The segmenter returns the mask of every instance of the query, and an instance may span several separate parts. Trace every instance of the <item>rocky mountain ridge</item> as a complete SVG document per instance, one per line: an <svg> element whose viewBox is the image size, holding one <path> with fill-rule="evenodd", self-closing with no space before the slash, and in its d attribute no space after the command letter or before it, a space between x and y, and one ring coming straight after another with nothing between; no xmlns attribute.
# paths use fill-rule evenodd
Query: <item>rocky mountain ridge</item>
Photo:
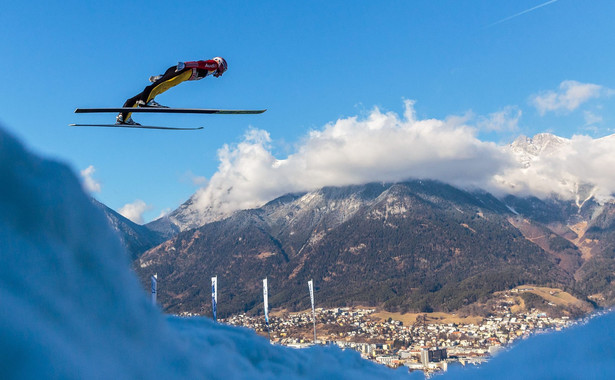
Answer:
<svg viewBox="0 0 615 380"><path fill-rule="evenodd" d="M281 197L257 209L240 211L225 219L185 232L142 255L135 263L136 270L145 283L151 273L157 272L162 285L159 298L169 312L204 312L209 306L209 278L217 274L222 288L219 301L230 312L258 310L260 279L269 277L272 307L298 308L307 307L307 293L303 289L308 279L315 279L321 303L331 306L370 304L401 311L456 310L487 297L493 292L528 283L556 286L589 295L580 284L578 277L583 278L586 262L583 251L570 241L583 238L568 225L585 217L574 205L511 197L500 200L485 192L468 192L434 181L409 181L404 183L325 188L312 192Z"/></svg>
<svg viewBox="0 0 615 380"><path fill-rule="evenodd" d="M323 301L334 306L359 303L379 305L398 310L452 310L487 297L491 292L530 282L564 288L599 305L610 305L614 302L615 242L614 203L594 199L595 186L565 178L575 199L568 201L555 197L507 196L497 198L484 191L466 191L434 181L410 181L393 184L373 183L365 185L330 187L298 194L287 194L256 209L224 214L210 208L200 209L197 194L168 216L146 225L171 239L144 254L134 265L144 281L155 271L169 288L161 291L161 300L168 311L202 311L208 307L209 275L231 280L236 289L227 294L229 312L254 310L259 300L257 284L266 275L283 290L271 300L289 308L306 306L306 295L301 290L308 278L314 278L327 294ZM569 150L573 140L540 133L532 138L520 137L507 148L523 168L530 169Z"/></svg>

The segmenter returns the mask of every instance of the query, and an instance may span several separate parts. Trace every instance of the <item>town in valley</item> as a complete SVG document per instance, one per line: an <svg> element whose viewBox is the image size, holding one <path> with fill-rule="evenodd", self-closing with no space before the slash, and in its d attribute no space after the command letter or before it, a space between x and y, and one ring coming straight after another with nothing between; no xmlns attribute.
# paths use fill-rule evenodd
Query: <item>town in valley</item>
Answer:
<svg viewBox="0 0 615 380"><path fill-rule="evenodd" d="M358 351L363 358L394 368L405 366L410 371L423 371L429 374L447 370L450 365L477 365L486 361L501 350L505 350L519 340L538 334L558 331L584 322L596 314L587 313L587 304L577 300L566 292L557 289L523 286L499 294L489 304L490 312L485 316L470 316L453 313L414 313L410 314L390 313L367 307L318 308L301 312L278 311L270 313L268 325L263 315L258 316L242 314L230 316L217 322L253 329L257 334L269 338L272 343L301 349L316 344L334 345ZM523 299L529 299L526 295L541 295L545 308L530 307L536 305L523 305ZM580 314L569 313L576 309Z"/></svg>

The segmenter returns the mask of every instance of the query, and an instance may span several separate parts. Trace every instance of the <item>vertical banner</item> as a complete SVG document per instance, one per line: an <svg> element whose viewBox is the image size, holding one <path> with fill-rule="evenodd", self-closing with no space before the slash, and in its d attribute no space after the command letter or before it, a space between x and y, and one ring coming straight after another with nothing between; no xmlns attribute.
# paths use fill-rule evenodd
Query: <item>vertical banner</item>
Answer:
<svg viewBox="0 0 615 380"><path fill-rule="evenodd" d="M269 340L271 341L270 331L269 327L268 308L268 290L267 279L266 277L263 281L263 289L264 309L265 319L266 323Z"/></svg>
<svg viewBox="0 0 615 380"><path fill-rule="evenodd" d="M316 344L316 329L315 316L314 297L313 284L313 280L309 280L311 281L308 281L308 285L310 293L310 297L312 310L313 321L314 329L314 344Z"/></svg>
<svg viewBox="0 0 615 380"><path fill-rule="evenodd" d="M311 304L313 316L315 314L314 299L313 284L313 280L309 280L311 281L308 281L308 284L310 295Z"/></svg>
<svg viewBox="0 0 615 380"><path fill-rule="evenodd" d="M151 296L152 304L155 305L157 304L157 274L155 274L151 276Z"/></svg>
<svg viewBox="0 0 615 380"><path fill-rule="evenodd" d="M212 309L213 319L215 323L217 320L217 276L213 277L212 278Z"/></svg>
<svg viewBox="0 0 615 380"><path fill-rule="evenodd" d="M269 322L268 313L268 290L267 279L266 277L263 281L263 287L264 307L264 313L267 326Z"/></svg>

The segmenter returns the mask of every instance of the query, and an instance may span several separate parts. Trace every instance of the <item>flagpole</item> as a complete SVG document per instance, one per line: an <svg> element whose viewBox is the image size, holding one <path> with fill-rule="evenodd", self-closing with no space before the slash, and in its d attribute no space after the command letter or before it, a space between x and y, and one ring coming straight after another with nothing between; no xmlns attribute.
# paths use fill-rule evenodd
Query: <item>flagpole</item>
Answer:
<svg viewBox="0 0 615 380"><path fill-rule="evenodd" d="M313 280L312 278L309 282L308 280L308 285L310 293L310 297L312 310L313 321L314 335L314 344L316 344L316 327L315 314L314 299L313 284Z"/></svg>

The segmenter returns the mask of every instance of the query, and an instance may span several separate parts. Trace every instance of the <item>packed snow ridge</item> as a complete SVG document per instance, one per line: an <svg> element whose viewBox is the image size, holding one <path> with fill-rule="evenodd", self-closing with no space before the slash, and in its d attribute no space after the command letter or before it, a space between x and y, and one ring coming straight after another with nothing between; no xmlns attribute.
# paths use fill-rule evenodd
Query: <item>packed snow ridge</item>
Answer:
<svg viewBox="0 0 615 380"><path fill-rule="evenodd" d="M0 129L0 290L0 379L33 379L48 378L71 379L137 379L152 378L175 379L209 378L214 379L316 379L423 378L421 373L408 374L402 369L394 371L361 359L358 353L331 347L313 347L301 351L273 345L249 330L217 324L206 318L183 319L165 316L151 304L129 267L128 256L103 214L83 191L74 173L63 164L40 158L28 152L19 142ZM475 371L456 369L449 374L456 378L499 378L591 377L611 378L615 377L614 316L609 315L580 328L531 340L493 360L482 369Z"/></svg>
<svg viewBox="0 0 615 380"><path fill-rule="evenodd" d="M32 379L49 378L72 379L143 379L147 378L180 379L202 378L223 379L298 378L406 378L404 371L393 371L362 359L358 353L325 346L298 350L273 345L249 330L217 324L206 318L181 319L165 316L149 302L144 291L129 268L128 255L103 213L84 192L74 173L65 165L39 158L27 152L20 143L0 129L0 258L2 262L0 269L0 379Z"/></svg>

